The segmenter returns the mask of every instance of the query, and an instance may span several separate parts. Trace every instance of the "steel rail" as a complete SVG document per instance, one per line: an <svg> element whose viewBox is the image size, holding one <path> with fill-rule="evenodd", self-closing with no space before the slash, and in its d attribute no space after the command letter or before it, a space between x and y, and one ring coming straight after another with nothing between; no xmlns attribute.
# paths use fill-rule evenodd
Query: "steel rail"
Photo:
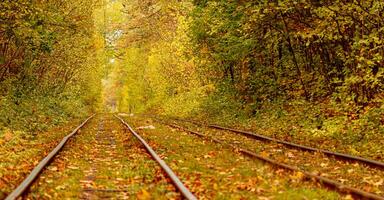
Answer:
<svg viewBox="0 0 384 200"><path fill-rule="evenodd" d="M68 140L82 128L89 120L95 116L95 114L89 117L81 124L68 135L64 137L58 145L42 160L37 165L23 181L21 184L6 197L5 200L14 200L21 196L31 185L34 181L44 169L60 151L64 146Z"/></svg>
<svg viewBox="0 0 384 200"><path fill-rule="evenodd" d="M302 170L297 167L285 164L280 163L272 159L261 156L249 150L236 146L237 145L228 144L223 141L216 139L195 131L190 130L180 126L159 121L161 123L177 129L194 134L195 135L206 140L212 141L219 144L230 147L247 156L258 159L262 161L273 165L286 170L301 172L303 176L309 179L314 179L326 185L330 186L334 188L338 191L342 193L346 193L361 197L361 198L377 200L384 200L384 197L376 194L371 193L345 185L339 182L317 175L313 173Z"/></svg>
<svg viewBox="0 0 384 200"><path fill-rule="evenodd" d="M360 162L376 168L384 169L384 164L383 162L370 159L343 153L336 152L317 148L312 147L298 144L270 137L252 132L248 131L239 130L212 124L206 124L194 121L182 119L173 119L177 121L182 121L194 124L198 126L206 126L206 127L220 130L229 131L236 133L238 133L247 137L259 140L263 140L277 143L282 144L288 147L293 148L309 151L316 152L320 152L324 154L329 156L333 156L337 158L347 160Z"/></svg>
<svg viewBox="0 0 384 200"><path fill-rule="evenodd" d="M115 115L115 117L119 119L128 129L143 145L152 157L161 167L164 171L169 177L174 185L179 191L182 195L185 198L189 200L197 200L197 199L186 187L172 170L157 154L141 136L133 130L133 128L121 118L119 116Z"/></svg>
<svg viewBox="0 0 384 200"><path fill-rule="evenodd" d="M373 166L381 168L384 168L384 163L379 161L369 159L361 157L351 155L342 153L335 152L327 150L321 149L316 148L302 145L277 139L262 135L251 132L234 129L225 127L223 127L216 125L208 125L208 127L214 128L216 129L229 131L241 134L245 136L257 139L265 140L282 144L290 147L302 149L307 151L320 152L324 154L341 158L349 160L357 161Z"/></svg>

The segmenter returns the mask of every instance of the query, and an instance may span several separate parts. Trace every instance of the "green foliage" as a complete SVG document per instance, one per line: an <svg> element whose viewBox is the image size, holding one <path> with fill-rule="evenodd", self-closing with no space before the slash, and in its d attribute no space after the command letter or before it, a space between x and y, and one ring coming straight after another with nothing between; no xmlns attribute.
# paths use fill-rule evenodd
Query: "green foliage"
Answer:
<svg viewBox="0 0 384 200"><path fill-rule="evenodd" d="M1 110L0 111L0 126L3 130L6 127L12 130L21 130L34 132L44 130L49 127L66 121L71 118L75 118L82 117L91 111L82 98L80 91L77 92L73 90L65 92L66 93L56 94L42 93L36 90L30 89L27 91L20 85L14 83L12 84L13 90L8 95L1 98L0 103Z"/></svg>
<svg viewBox="0 0 384 200"><path fill-rule="evenodd" d="M0 1L0 104L1 110L0 127L9 127L17 130L36 131L70 118L82 116L98 107L101 87L100 82L100 60L96 57L102 54L98 45L100 38L94 28L94 12L97 8L98 0L82 1L78 0L45 2L21 0L22 1Z"/></svg>
<svg viewBox="0 0 384 200"><path fill-rule="evenodd" d="M203 61L199 67L216 72L216 77L206 77L215 80L216 84L221 84L223 79L227 78L232 80L233 84L239 91L243 99L251 98L251 102L270 100L280 97L291 98L304 97L308 100L315 100L333 95L337 96L345 102L351 101L358 104L363 104L372 101L383 89L382 68L383 64L382 31L383 21L378 19L384 8L382 2L373 0L348 2L338 1L327 2L311 1L275 1L275 3L265 2L210 1L203 4L197 3L192 16L191 34L195 40L197 56Z"/></svg>
<svg viewBox="0 0 384 200"><path fill-rule="evenodd" d="M244 107L244 103L235 98L237 91L231 88L230 82L229 84L223 85L214 92L207 97L200 100L202 101L201 108L195 111L195 113L190 113L201 117L201 113L204 113L204 118L207 117L211 119L209 120L216 121L220 121L223 123L228 124L232 123L231 121L235 119L240 120L244 120L247 116L247 109Z"/></svg>

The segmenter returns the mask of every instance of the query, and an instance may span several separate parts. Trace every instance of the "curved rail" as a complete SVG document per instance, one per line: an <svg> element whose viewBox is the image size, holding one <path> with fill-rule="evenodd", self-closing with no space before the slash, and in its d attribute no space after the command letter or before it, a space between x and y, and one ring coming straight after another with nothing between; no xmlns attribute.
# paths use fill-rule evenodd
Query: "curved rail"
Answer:
<svg viewBox="0 0 384 200"><path fill-rule="evenodd" d="M247 137L248 137L259 140L263 140L267 141L274 142L285 145L288 147L295 148L308 151L316 152L320 152L324 154L329 156L333 156L337 158L347 160L360 162L376 168L384 169L384 163L382 162L357 156L341 153L331 151L307 146L294 143L274 138L259 134L247 131L239 130L212 124L205 124L198 122L189 120L181 119L174 119L177 121L182 121L194 124L198 126L205 126L211 128L228 131L241 134Z"/></svg>
<svg viewBox="0 0 384 200"><path fill-rule="evenodd" d="M30 186L33 182L44 169L60 151L69 139L70 138L80 130L89 120L95 116L95 114L88 118L81 124L68 135L64 137L58 145L42 160L39 163L23 181L20 185L7 196L5 200L12 200L16 199L22 195Z"/></svg>
<svg viewBox="0 0 384 200"><path fill-rule="evenodd" d="M123 119L116 115L114 116L119 119L129 130L144 146L145 148L154 159L161 167L169 177L175 186L180 192L183 196L185 198L189 200L197 200L197 198L189 191L172 170L156 153L141 136L132 129L130 125L126 123Z"/></svg>
<svg viewBox="0 0 384 200"><path fill-rule="evenodd" d="M313 173L302 170L294 166L289 165L280 163L272 159L261 156L249 150L245 149L239 147L234 145L228 144L220 140L210 137L198 132L190 130L180 126L163 122L159 122L161 123L180 130L191 133L197 136L207 140L215 142L225 146L228 146L247 156L258 159L262 161L287 170L301 172L305 178L313 179L325 184L334 188L340 192L345 193L351 194L359 197L365 199L384 200L384 197L358 189L351 187L330 179L317 175Z"/></svg>

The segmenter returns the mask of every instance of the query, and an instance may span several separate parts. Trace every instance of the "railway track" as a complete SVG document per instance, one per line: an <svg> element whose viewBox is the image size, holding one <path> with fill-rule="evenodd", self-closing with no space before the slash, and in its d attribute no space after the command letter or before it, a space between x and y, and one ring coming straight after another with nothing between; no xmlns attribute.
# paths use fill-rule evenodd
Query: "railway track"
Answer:
<svg viewBox="0 0 384 200"><path fill-rule="evenodd" d="M370 176L378 175L380 179L383 172L381 168L377 166L372 167L371 163L366 165L358 165L344 161L337 161L320 151L300 151L298 147L287 146L282 143L274 141L265 146L265 139L259 141L252 137L242 134L234 136L230 129L214 128L214 131L204 131L205 134L179 125L175 123L164 122L164 120L156 119L158 122L187 133L190 133L203 139L234 149L240 153L252 158L258 159L284 170L298 172L303 180L315 180L324 184L342 193L348 193L360 199L373 199L384 200L383 194L384 188L380 186L378 191L372 191L363 187L368 184L357 185L349 184L348 180L341 179L337 180L332 174L332 170L340 166L347 166L347 168L341 168L341 170L354 176L354 173L349 173L349 170L357 168L363 172L370 173ZM117 148L119 141L114 137L124 129L129 130L145 149L148 154L156 161L165 175L169 178L181 196L186 199L197 199L184 185L171 169L156 153L140 135L134 131L132 127L121 118L116 115L108 120L114 119L115 123L119 120L122 127L117 131L112 125L108 126L112 121L107 122L101 121L98 126L95 138L97 146L95 149L103 149L101 148L113 149ZM6 199L15 199L28 193L31 186L47 168L55 157L63 148L71 137L84 134L76 134L95 116L91 116L62 140L57 147L40 162L25 179ZM95 188L91 186L87 186L82 189L83 193L81 199L89 199L93 195L101 193L128 193L131 191L125 187L117 188ZM117 153L110 153L103 156L98 156L98 161L92 163L92 168L87 172L86 183L91 182L98 177L97 172L99 166L105 165L105 162L115 162L115 157L111 156ZM310 156L317 157L321 157L320 164L324 171L328 171L331 175L321 172L314 172L312 167L307 165ZM89 151L93 154L98 154L101 152L95 151ZM365 175L356 178L363 180ZM360 163L365 161L361 160L354 161ZM333 165L332 162L340 162ZM77 141L70 140L75 144ZM287 157L286 161L281 159Z"/></svg>
<svg viewBox="0 0 384 200"><path fill-rule="evenodd" d="M228 132L236 130L225 128L209 127L221 130L212 132L206 131L206 134L186 128L177 124L166 122L157 118L156 121L174 128L193 134L206 140L221 144L234 149L239 152L250 157L258 159L277 167L287 170L300 172L304 178L313 179L333 188L342 193L349 193L359 198L376 199L384 199L383 193L384 188L379 186L377 191L367 191L359 188L368 188L369 184L365 183L361 184L367 176L374 176L381 180L383 172L379 162L371 162L365 163L367 166L349 162L344 160L342 161L328 157L332 154L326 154L322 151L319 151L313 148L310 152L307 148L300 150L300 146L295 145L285 146L285 143L280 143L273 140L272 148L265 148L265 140L255 142L255 137L241 134L241 139ZM315 158L321 161L319 168L311 167L313 164L308 161ZM357 176L350 171L357 169L360 175L349 181L347 176ZM337 180L338 173L332 174L339 169L347 175ZM348 187L344 182L349 183L354 181L360 182ZM366 159L358 159L354 162L364 163ZM348 156L348 160L354 159L354 156ZM324 168L318 171L314 171L320 168ZM379 163L379 165L371 165ZM226 131L224 134L222 130Z"/></svg>
<svg viewBox="0 0 384 200"><path fill-rule="evenodd" d="M93 161L91 159L91 169L86 172L88 174L85 179L80 181L86 183L87 187L83 188L83 193L80 198L89 199L91 195L98 191L106 193L127 192L125 189L91 188L89 186L92 181L97 178L97 167L109 165L111 163L119 163L113 159L115 158L108 155L116 155L117 141L113 136L117 134L117 130L104 130L104 123L99 123L97 130L94 140L96 146L87 151L94 153L97 157L97 160ZM38 187L40 185L34 185L34 183L43 172L44 174L46 170L55 158L63 149L67 142L75 135L83 135L81 134L76 134L96 115L93 115L88 118L79 126L69 134L63 138L59 144L42 160L38 164L24 180L23 182L6 197L6 200L13 200L28 194L31 186ZM171 169L156 153L141 136L137 133L122 119L117 116L114 116L119 119L122 125L128 129L140 142L144 146L146 150L161 168L179 193L184 199L193 200L197 199L184 185ZM97 148L101 148L105 155L97 155L100 154ZM103 148L106 144L106 148L111 148L111 150L106 150ZM109 167L107 167L106 171L110 171ZM76 140L71 142L76 144ZM112 181L108 177L107 181Z"/></svg>
<svg viewBox="0 0 384 200"><path fill-rule="evenodd" d="M303 145L298 144L274 138L259 134L253 132L235 129L233 128L225 127L213 124L205 124L198 122L190 120L178 119L173 120L180 121L190 123L200 127L206 127L219 130L227 131L239 134L253 139L266 141L281 144L286 146L290 148L294 148L307 151L313 152L317 152L322 153L328 156L332 156L341 159L357 162L374 167L376 167L380 169L384 169L384 164L383 162L352 155L321 149ZM154 117L158 120L160 118Z"/></svg>

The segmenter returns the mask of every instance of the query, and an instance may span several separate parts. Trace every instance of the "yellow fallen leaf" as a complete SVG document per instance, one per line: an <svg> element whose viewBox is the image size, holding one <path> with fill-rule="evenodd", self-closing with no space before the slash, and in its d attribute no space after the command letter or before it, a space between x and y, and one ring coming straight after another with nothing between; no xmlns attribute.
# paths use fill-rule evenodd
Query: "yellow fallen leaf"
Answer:
<svg viewBox="0 0 384 200"><path fill-rule="evenodd" d="M321 167L325 167L329 164L323 163L321 163L320 165Z"/></svg>
<svg viewBox="0 0 384 200"><path fill-rule="evenodd" d="M142 189L141 192L138 193L137 196L138 199L143 200L151 199L151 196L149 192L148 192L144 189Z"/></svg>
<svg viewBox="0 0 384 200"><path fill-rule="evenodd" d="M3 136L4 140L7 142L11 140L12 140L13 136L12 132L8 130L6 130Z"/></svg>
<svg viewBox="0 0 384 200"><path fill-rule="evenodd" d="M52 167L48 169L51 171L57 171L59 169L55 166Z"/></svg>
<svg viewBox="0 0 384 200"><path fill-rule="evenodd" d="M79 169L79 167L73 166L68 166L69 169L76 170L74 169Z"/></svg>
<svg viewBox="0 0 384 200"><path fill-rule="evenodd" d="M295 172L297 173L293 173L295 174L290 177L294 180L298 180L299 181L303 179L304 178L304 174L301 172Z"/></svg>
<svg viewBox="0 0 384 200"><path fill-rule="evenodd" d="M263 157L269 157L269 153L264 151L259 154Z"/></svg>
<svg viewBox="0 0 384 200"><path fill-rule="evenodd" d="M212 157L209 155L204 155L204 157L205 159L210 158Z"/></svg>
<svg viewBox="0 0 384 200"><path fill-rule="evenodd" d="M373 185L375 186L379 186L383 185L384 181L384 179L380 179L379 181L374 183Z"/></svg>
<svg viewBox="0 0 384 200"><path fill-rule="evenodd" d="M353 200L354 198L350 195L346 195L344 198L344 200Z"/></svg>

